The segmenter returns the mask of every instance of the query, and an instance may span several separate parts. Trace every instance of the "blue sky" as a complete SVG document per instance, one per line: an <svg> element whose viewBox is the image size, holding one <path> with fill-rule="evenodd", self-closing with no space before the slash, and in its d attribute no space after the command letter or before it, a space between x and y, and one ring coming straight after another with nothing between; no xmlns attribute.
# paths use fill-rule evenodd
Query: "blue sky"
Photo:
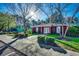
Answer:
<svg viewBox="0 0 79 59"><path fill-rule="evenodd" d="M4 7L8 7L5 5L8 5L4 3L0 3L0 11L3 12L7 9Z"/></svg>
<svg viewBox="0 0 79 59"><path fill-rule="evenodd" d="M68 11L64 11L67 17L68 16L72 16L73 14L74 9L75 10L78 5L77 5L73 3L73 4L67 7L66 10ZM0 3L0 12L6 13L4 12L9 11L5 8L11 4L8 3ZM46 14L45 16L43 12L40 17L40 19L46 19L47 18ZM49 10L48 12L47 7L45 7L44 9L48 14L49 12ZM79 17L79 13L77 13L76 16ZM62 4L62 6L63 6L63 5ZM66 14L66 12L67 12L67 13Z"/></svg>
<svg viewBox="0 0 79 59"><path fill-rule="evenodd" d="M5 8L11 4L9 3L0 3L0 12L6 13L7 12L7 8ZM47 18L46 14L45 16L43 12L41 16L38 17L42 20L45 20ZM43 14L43 18L42 16Z"/></svg>

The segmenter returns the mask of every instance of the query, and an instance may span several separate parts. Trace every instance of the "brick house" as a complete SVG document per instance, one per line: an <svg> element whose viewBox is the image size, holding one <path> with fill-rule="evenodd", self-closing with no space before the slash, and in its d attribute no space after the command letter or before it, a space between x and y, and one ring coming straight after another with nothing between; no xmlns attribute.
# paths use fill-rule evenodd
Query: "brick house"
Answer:
<svg viewBox="0 0 79 59"><path fill-rule="evenodd" d="M62 24L42 24L40 25L36 25L32 26L32 32L34 33L45 34L49 34L56 33L57 34L62 33ZM69 25L64 24L63 25L63 30L64 34L66 30L68 26Z"/></svg>

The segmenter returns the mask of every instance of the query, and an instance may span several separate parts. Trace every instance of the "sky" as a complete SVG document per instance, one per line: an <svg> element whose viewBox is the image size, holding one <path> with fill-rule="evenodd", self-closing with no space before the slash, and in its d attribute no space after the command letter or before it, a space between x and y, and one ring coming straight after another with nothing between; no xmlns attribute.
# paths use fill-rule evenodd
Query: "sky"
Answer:
<svg viewBox="0 0 79 59"><path fill-rule="evenodd" d="M5 8L11 4L7 3L0 3L0 12L6 13L7 12L7 8ZM43 15L37 16L34 14L32 17L33 20L34 18L37 22L38 19L43 20L44 20L48 17L43 13L41 14ZM35 12L38 13L39 11ZM40 14L41 13L39 13L39 14ZM42 16L43 16L43 17L42 18ZM29 20L30 20L30 19L29 18Z"/></svg>
<svg viewBox="0 0 79 59"><path fill-rule="evenodd" d="M0 3L0 12L4 12L5 11L7 6L6 5L8 4L4 3Z"/></svg>
<svg viewBox="0 0 79 59"><path fill-rule="evenodd" d="M74 11L76 9L77 6L79 6L73 3L72 5L71 5L66 8L66 11L63 12L65 16L66 15L66 18L67 16L72 16L74 12ZM38 19L44 20L47 19L47 15L46 15L40 11L41 13L39 13L40 16L37 16L37 14L34 14L34 16L32 16L33 19L36 19L37 18ZM3 12L4 13L8 11L6 8L7 6L10 6L10 4L9 3L0 3L0 12ZM45 12L47 12L49 14L50 11L47 9L47 7L44 7ZM79 13L76 14L76 17L79 17ZM63 8L63 4L61 4ZM53 3L52 3L53 4ZM38 12L39 12L39 11ZM64 12L65 12L65 13Z"/></svg>

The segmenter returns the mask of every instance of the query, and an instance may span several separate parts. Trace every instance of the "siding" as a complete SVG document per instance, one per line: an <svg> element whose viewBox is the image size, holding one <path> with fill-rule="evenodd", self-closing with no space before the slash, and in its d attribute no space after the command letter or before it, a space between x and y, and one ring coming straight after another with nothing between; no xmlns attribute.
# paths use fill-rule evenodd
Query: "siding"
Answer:
<svg viewBox="0 0 79 59"><path fill-rule="evenodd" d="M33 34L34 33L36 33L36 28L34 26L32 29Z"/></svg>
<svg viewBox="0 0 79 59"><path fill-rule="evenodd" d="M44 32L44 27L40 28L42 29L42 35Z"/></svg>
<svg viewBox="0 0 79 59"><path fill-rule="evenodd" d="M64 34L67 28L67 26L63 26L64 32Z"/></svg>
<svg viewBox="0 0 79 59"><path fill-rule="evenodd" d="M38 33L41 34L41 27L38 27Z"/></svg>
<svg viewBox="0 0 79 59"><path fill-rule="evenodd" d="M57 33L56 32L56 26L52 26L47 28L49 28L50 35L51 34ZM44 28L45 28L45 27L44 26Z"/></svg>
<svg viewBox="0 0 79 59"><path fill-rule="evenodd" d="M63 30L65 34L65 31L67 27L68 26L63 26ZM61 27L61 34L62 32L62 25Z"/></svg>
<svg viewBox="0 0 79 59"><path fill-rule="evenodd" d="M49 33L54 34L56 34L56 30L58 26L53 26L45 27L41 26L43 27L38 27L38 32L40 34L44 34L44 30L45 28L49 28ZM37 27L33 27L32 30L32 32L36 33L36 29ZM65 31L67 27L68 26L63 26L64 32L65 34ZM60 33L62 33L62 26L60 26Z"/></svg>

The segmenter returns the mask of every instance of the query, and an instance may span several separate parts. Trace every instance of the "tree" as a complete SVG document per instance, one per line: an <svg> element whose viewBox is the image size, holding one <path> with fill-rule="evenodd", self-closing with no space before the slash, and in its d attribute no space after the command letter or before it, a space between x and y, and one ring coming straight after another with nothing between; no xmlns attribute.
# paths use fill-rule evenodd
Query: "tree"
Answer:
<svg viewBox="0 0 79 59"><path fill-rule="evenodd" d="M7 30L5 31L9 31L12 27L15 27L15 23L14 18L12 15L4 14L5 13L0 13L0 31ZM10 17L11 17L11 18L10 19Z"/></svg>
<svg viewBox="0 0 79 59"><path fill-rule="evenodd" d="M33 4L37 7L35 8L39 10L39 14L40 13L42 14L43 12L45 16L46 15L49 19L49 15L45 9L46 5L45 7L46 4L42 3L44 4L39 3L37 4ZM39 16L41 15L37 15Z"/></svg>
<svg viewBox="0 0 79 59"><path fill-rule="evenodd" d="M68 29L68 27L66 30L64 35L63 24L67 23L64 17L64 13L66 8L70 5L72 4L59 4L59 3L52 6L54 7L53 10L56 10L52 13L54 14L53 18L55 19L52 20L56 23L62 24L62 33L60 33L60 34L62 38L65 37L66 33ZM63 5L63 6L62 7L62 5Z"/></svg>
<svg viewBox="0 0 79 59"><path fill-rule="evenodd" d="M28 4L24 3L20 3L22 4L18 3L16 4L9 4L11 5L6 8L8 9L10 14L12 14L17 15L23 18L22 20L23 22L24 31L24 35L26 35L26 32L28 28L28 19L32 17L31 16L33 16L32 14L29 18L26 18L31 11L35 11L34 12L38 10L33 9L33 4L30 4L26 3ZM10 13L10 12L11 12L12 13Z"/></svg>
<svg viewBox="0 0 79 59"><path fill-rule="evenodd" d="M37 22L38 21L32 20L32 25L35 26L33 25L38 25Z"/></svg>
<svg viewBox="0 0 79 59"><path fill-rule="evenodd" d="M58 4L54 4L48 3L50 4L40 4L36 5L46 16L47 14L47 16L49 20L48 22L50 23L54 23L58 24L56 23L62 24L62 33L60 33L61 37L64 37L65 36L63 28L63 24L67 23L66 22L65 18L64 17L64 11L66 14L65 9L70 5L72 4L62 4L56 3ZM43 7L44 5L48 7L46 9L49 9L47 10L51 12L49 13L45 12L45 10ZM68 30L67 28L66 32ZM63 5L63 6L62 7L62 5Z"/></svg>

